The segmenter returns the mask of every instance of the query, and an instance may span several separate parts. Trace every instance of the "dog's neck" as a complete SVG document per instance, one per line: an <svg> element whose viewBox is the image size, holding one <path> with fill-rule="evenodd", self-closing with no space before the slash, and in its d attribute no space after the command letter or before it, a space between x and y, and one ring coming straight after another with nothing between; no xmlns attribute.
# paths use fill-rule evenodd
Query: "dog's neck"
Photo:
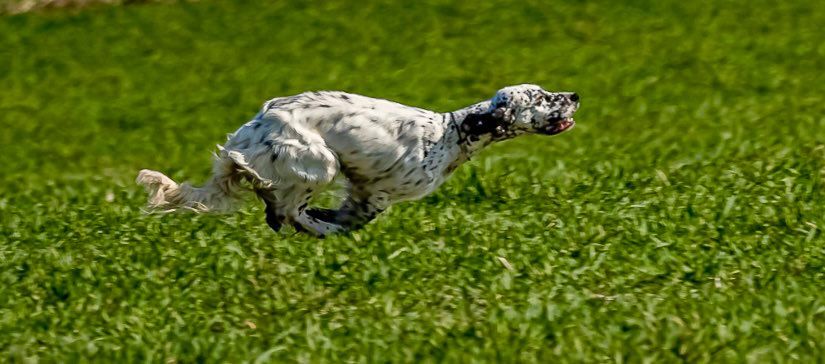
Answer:
<svg viewBox="0 0 825 364"><path fill-rule="evenodd" d="M488 100L445 114L444 118L446 131L444 141L449 145L457 147L453 162L448 168L448 172L450 172L479 152L480 150L494 142L511 138L515 134L508 133L500 128L501 122L493 118L490 112L490 101Z"/></svg>

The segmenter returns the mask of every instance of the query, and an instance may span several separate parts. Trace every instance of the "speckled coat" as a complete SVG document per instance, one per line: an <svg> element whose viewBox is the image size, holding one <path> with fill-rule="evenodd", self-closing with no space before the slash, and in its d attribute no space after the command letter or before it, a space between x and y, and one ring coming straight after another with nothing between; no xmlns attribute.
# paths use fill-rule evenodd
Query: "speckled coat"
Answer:
<svg viewBox="0 0 825 364"><path fill-rule="evenodd" d="M579 106L578 95L571 93L551 93L533 85L519 85L500 89L493 98L454 112L440 113L364 96L335 91L311 92L268 100L255 117L232 134L217 153L213 176L203 187L193 187L187 184L179 185L159 172L142 170L137 180L150 191L149 207L170 210L185 208L198 212L227 210L234 204L245 179L266 205L266 222L276 231L285 223L290 223L299 230L322 235L360 228L395 202L420 198L437 189L457 167L486 145L526 133L557 134L574 126L572 116ZM348 196L338 210L307 208L315 192L332 181L340 172L349 180Z"/></svg>

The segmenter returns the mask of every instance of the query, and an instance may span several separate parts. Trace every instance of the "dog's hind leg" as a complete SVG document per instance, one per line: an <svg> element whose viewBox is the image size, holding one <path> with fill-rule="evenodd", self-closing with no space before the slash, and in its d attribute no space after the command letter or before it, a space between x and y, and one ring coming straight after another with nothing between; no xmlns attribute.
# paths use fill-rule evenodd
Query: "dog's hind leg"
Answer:
<svg viewBox="0 0 825 364"><path fill-rule="evenodd" d="M278 232L280 229L284 220L284 217L278 214L271 203L267 202L266 201L265 206L266 210L265 211L266 215L265 220L267 224L274 232Z"/></svg>
<svg viewBox="0 0 825 364"><path fill-rule="evenodd" d="M267 224L274 232L278 232L284 223L285 217L277 208L277 203L273 194L267 191L261 190L256 190L255 192L265 205L265 220Z"/></svg>
<svg viewBox="0 0 825 364"><path fill-rule="evenodd" d="M270 127L259 137L256 135L252 146L244 150L242 161L251 175L267 193L263 199L266 203L267 222L274 230L284 223L293 225L297 230L318 235L323 235L335 232L340 229L337 225L316 218L305 213L310 200L316 191L332 182L339 171L339 162L337 156L326 144L324 139L315 130L306 128L300 123L283 122L272 118L271 123L281 123L280 128Z"/></svg>

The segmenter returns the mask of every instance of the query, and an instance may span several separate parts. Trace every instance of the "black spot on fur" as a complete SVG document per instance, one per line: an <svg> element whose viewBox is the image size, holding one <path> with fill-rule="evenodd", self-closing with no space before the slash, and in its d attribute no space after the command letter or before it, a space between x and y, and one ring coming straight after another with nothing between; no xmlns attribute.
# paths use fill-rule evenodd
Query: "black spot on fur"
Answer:
<svg viewBox="0 0 825 364"><path fill-rule="evenodd" d="M480 114L469 114L462 123L462 129L472 136L478 136L486 134L498 134L497 129L505 124L501 118L497 118L491 113L482 113ZM474 140L477 141L478 137Z"/></svg>
<svg viewBox="0 0 825 364"><path fill-rule="evenodd" d="M423 156L425 159L429 155L432 150L434 143L430 141L426 141L426 140L422 143L424 144L423 149Z"/></svg>
<svg viewBox="0 0 825 364"><path fill-rule="evenodd" d="M387 174L392 171L396 169L401 162L403 161L403 158L399 158L389 167L382 171L381 174Z"/></svg>
<svg viewBox="0 0 825 364"><path fill-rule="evenodd" d="M271 162L275 162L278 158L279 157L278 153L275 153L273 152L270 157L271 161Z"/></svg>
<svg viewBox="0 0 825 364"><path fill-rule="evenodd" d="M334 222L337 214L337 210L327 209L316 208L312 208L305 211L307 215L316 219L329 223Z"/></svg>
<svg viewBox="0 0 825 364"><path fill-rule="evenodd" d="M258 122L254 123L253 124L253 130L256 130L262 126L262 124Z"/></svg>
<svg viewBox="0 0 825 364"><path fill-rule="evenodd" d="M327 104L319 104L318 107L325 108L330 108L331 106Z"/></svg>

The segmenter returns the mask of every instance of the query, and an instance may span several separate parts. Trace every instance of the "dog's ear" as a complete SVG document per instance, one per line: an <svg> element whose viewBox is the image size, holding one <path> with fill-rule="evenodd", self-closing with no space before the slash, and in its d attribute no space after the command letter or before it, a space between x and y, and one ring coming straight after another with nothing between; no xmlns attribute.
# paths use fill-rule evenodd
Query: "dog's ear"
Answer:
<svg viewBox="0 0 825 364"><path fill-rule="evenodd" d="M495 139L505 135L511 123L507 121L503 110L495 110L486 112L467 115L462 125L463 131L469 135L477 137L482 135L489 134Z"/></svg>
<svg viewBox="0 0 825 364"><path fill-rule="evenodd" d="M501 126L501 122L494 116L492 112L486 112L482 113L470 114L467 116L462 124L463 131L469 135L476 136L493 133Z"/></svg>
<svg viewBox="0 0 825 364"><path fill-rule="evenodd" d="M507 130L513 122L514 119L511 104L512 97L509 93L502 91L498 91L492 100L488 110L478 113L469 114L465 119L462 125L463 131L469 135L477 137L486 134L491 134L493 138L497 138L506 134Z"/></svg>
<svg viewBox="0 0 825 364"><path fill-rule="evenodd" d="M514 111L512 105L513 98L511 94L500 89L496 94L491 101L490 112L495 118L506 124L511 124L514 120Z"/></svg>

